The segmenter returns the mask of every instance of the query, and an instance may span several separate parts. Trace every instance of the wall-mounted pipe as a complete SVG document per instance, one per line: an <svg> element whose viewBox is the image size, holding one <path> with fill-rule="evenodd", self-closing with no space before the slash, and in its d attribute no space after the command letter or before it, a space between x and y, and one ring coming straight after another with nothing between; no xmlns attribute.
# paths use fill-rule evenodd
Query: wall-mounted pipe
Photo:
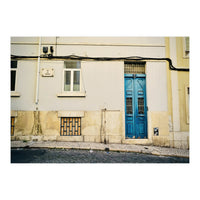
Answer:
<svg viewBox="0 0 200 200"><path fill-rule="evenodd" d="M38 52L38 60L37 65L36 80L36 92L35 103L37 107L39 100L39 84L40 70L40 57L41 43L41 37L39 37Z"/></svg>

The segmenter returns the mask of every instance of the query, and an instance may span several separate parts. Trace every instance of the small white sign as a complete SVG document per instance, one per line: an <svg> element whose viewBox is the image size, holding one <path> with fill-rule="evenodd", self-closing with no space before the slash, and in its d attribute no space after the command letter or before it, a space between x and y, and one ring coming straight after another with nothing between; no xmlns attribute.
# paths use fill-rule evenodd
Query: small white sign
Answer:
<svg viewBox="0 0 200 200"><path fill-rule="evenodd" d="M52 68L42 68L42 73L41 71L42 77L53 77L54 75L54 69Z"/></svg>

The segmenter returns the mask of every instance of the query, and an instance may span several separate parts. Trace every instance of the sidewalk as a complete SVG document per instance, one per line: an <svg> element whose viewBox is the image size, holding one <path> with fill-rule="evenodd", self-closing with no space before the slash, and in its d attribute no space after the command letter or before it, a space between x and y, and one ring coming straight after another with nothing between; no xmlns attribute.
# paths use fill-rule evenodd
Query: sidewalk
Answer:
<svg viewBox="0 0 200 200"><path fill-rule="evenodd" d="M31 141L27 142L19 141L11 141L11 148L52 148L73 149L78 149L91 150L89 149L96 150L119 151L128 152L132 152L148 154L163 156L168 156L185 157L189 158L189 150L183 149L169 148L165 147L151 146L140 145L122 144L108 144L98 143L78 142L66 142L46 141Z"/></svg>

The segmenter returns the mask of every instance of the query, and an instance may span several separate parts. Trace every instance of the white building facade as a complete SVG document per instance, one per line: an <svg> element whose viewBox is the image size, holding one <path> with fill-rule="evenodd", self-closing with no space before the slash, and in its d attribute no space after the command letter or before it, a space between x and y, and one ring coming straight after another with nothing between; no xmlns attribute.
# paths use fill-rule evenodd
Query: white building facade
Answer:
<svg viewBox="0 0 200 200"><path fill-rule="evenodd" d="M165 60L161 58L166 58L166 43L164 37L11 37L11 44L11 140L44 140L67 141L97 142L108 143L152 144L164 146L171 146L172 140L170 135L171 119L169 112L169 101L168 97L169 89L168 79L169 63ZM125 69L129 64L133 70L133 73ZM140 72L134 71L138 64L141 68ZM133 87L130 94L129 82ZM143 135L138 135L138 131L145 132ZM137 123L142 124L144 121L145 126L140 124L137 129ZM138 82L138 86L134 86L134 81ZM149 60L144 58L159 58ZM129 74L126 79L124 74ZM142 60L136 60L139 56ZM137 91L137 99L134 98ZM131 57L135 59L128 59Z"/></svg>

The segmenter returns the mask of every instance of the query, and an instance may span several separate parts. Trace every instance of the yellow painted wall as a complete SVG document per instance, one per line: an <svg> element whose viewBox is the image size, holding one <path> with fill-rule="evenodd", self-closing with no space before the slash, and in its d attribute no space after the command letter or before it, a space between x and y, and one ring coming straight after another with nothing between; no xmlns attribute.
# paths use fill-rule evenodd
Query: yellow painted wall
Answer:
<svg viewBox="0 0 200 200"><path fill-rule="evenodd" d="M181 130L179 131L189 131L189 124L187 122L186 103L186 86L189 86L189 73L187 72L179 72L178 75L179 92L179 103L180 119L180 128Z"/></svg>
<svg viewBox="0 0 200 200"><path fill-rule="evenodd" d="M170 73L168 62L167 65L167 83L168 99L168 114L171 118L171 122L173 120L172 109L172 90L171 86L172 88L171 83L171 71ZM166 46L166 58L169 58L170 56L170 52L169 41L169 37L167 37L165 38Z"/></svg>
<svg viewBox="0 0 200 200"><path fill-rule="evenodd" d="M188 68L189 66L189 57L186 57L184 54L184 37L178 37L176 38L177 54L177 67L184 68Z"/></svg>
<svg viewBox="0 0 200 200"><path fill-rule="evenodd" d="M186 86L189 86L189 72L184 72L178 71L178 85L179 99L179 103L180 123L180 131L189 131L189 122L188 124L187 119L186 96ZM186 57L184 53L184 37L176 37L176 44L177 62L177 66L174 67L178 68L189 68L189 57ZM167 77L168 97L168 108L169 116L171 116L171 120L173 121L173 117L172 102L172 88L173 86L171 84L171 74L169 69L167 65ZM166 46L166 57L169 57L170 59L170 48L169 37L167 37L165 38Z"/></svg>
<svg viewBox="0 0 200 200"><path fill-rule="evenodd" d="M189 124L187 123L186 102L186 86L189 86L189 72L178 72L178 78L179 96L179 102L180 120L180 131L189 131ZM184 37L178 37L176 38L177 54L177 68L189 68L189 57L186 57L184 54Z"/></svg>

